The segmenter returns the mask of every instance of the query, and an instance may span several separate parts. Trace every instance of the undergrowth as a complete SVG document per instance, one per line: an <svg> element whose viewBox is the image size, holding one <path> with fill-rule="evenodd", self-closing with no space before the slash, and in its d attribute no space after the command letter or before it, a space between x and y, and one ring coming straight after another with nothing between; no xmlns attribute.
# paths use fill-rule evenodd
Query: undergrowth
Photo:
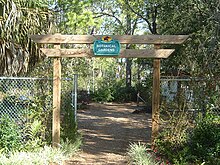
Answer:
<svg viewBox="0 0 220 165"><path fill-rule="evenodd" d="M159 163L156 163L153 158L152 156L147 153L147 147L139 143L132 143L134 144L130 144L128 152L128 154L130 158L130 164L139 165L159 165Z"/></svg>
<svg viewBox="0 0 220 165"><path fill-rule="evenodd" d="M61 143L61 147L59 148L53 148L49 146L45 146L34 151L30 152L31 151L21 152L15 151L7 154L3 153L0 153L0 165L33 165L41 165L45 164L46 165L51 163L55 163L59 165L62 165L64 162L66 160L76 153L79 148L79 147L81 144L81 139L79 138L73 143L71 143L71 142L67 140L66 142Z"/></svg>
<svg viewBox="0 0 220 165"><path fill-rule="evenodd" d="M153 147L142 144L138 143L132 143L134 144L130 144L129 148L127 153L130 159L129 160L129 164L134 165L170 165L170 162L162 157L158 152L157 150L151 148Z"/></svg>
<svg viewBox="0 0 220 165"><path fill-rule="evenodd" d="M187 118L182 116L175 117L170 119L166 126L157 138L155 142L155 146L160 153L174 164L176 165L201 164L211 165L216 164L216 165L220 164L220 127L219 123L220 119L219 115L216 115L211 112L207 112L206 116L200 115L198 116L193 127L189 127L187 123Z"/></svg>

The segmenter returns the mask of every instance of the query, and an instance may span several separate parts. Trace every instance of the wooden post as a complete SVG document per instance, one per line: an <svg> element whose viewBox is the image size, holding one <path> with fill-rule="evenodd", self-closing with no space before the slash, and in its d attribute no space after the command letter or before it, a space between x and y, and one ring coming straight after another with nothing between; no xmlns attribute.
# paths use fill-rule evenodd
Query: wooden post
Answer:
<svg viewBox="0 0 220 165"><path fill-rule="evenodd" d="M159 130L159 115L160 97L160 59L154 59L153 64L153 86L152 103L152 134L151 139L152 143L153 143L155 139L158 134ZM155 49L159 49L160 47L160 45L155 45Z"/></svg>
<svg viewBox="0 0 220 165"><path fill-rule="evenodd" d="M160 95L160 59L168 57L175 49L160 49L160 44L181 44L190 36L186 35L126 35L110 36L122 44L154 44L155 49L151 50L139 49L141 50L129 49L121 49L120 54L117 58L154 58L153 84L152 105L152 143L159 132L159 117ZM31 37L36 43L47 44L56 44L54 49L41 49L41 51L49 57L54 57L54 67L53 106L53 146L55 147L59 145L60 141L60 112L61 90L61 64L60 57L94 57L93 49L60 49L60 44L64 43L73 44L93 44L95 40L100 39L104 36L100 35L65 35L57 34L55 35L32 35ZM110 57L109 55L105 57Z"/></svg>
<svg viewBox="0 0 220 165"><path fill-rule="evenodd" d="M52 146L54 147L58 147L60 143L60 116L61 98L61 59L59 58L54 58L53 75L53 116L52 140ZM54 45L55 50L56 49L60 49L60 45Z"/></svg>

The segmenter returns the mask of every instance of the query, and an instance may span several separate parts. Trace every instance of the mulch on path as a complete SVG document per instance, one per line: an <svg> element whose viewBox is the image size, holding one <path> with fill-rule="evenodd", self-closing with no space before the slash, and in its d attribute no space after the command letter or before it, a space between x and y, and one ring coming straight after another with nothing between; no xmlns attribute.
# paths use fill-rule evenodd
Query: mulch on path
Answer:
<svg viewBox="0 0 220 165"><path fill-rule="evenodd" d="M122 104L110 103L106 104L92 103L88 105L88 109L82 110L78 110L77 118L79 131L83 134L83 145L81 151L76 154L67 164L92 165L111 165L115 164L119 165L128 164L128 158L126 155L126 153L130 143L138 142L143 143L149 143L151 135L151 114L145 113L134 113L136 106L131 104Z"/></svg>

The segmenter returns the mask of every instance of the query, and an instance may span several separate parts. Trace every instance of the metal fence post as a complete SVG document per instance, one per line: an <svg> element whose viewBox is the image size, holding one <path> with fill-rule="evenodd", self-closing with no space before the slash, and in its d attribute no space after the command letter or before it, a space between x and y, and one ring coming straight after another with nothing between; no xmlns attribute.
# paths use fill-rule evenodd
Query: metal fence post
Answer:
<svg viewBox="0 0 220 165"><path fill-rule="evenodd" d="M76 74L74 74L74 119L76 123L77 117L77 94L78 82L77 84L78 79L78 75Z"/></svg>

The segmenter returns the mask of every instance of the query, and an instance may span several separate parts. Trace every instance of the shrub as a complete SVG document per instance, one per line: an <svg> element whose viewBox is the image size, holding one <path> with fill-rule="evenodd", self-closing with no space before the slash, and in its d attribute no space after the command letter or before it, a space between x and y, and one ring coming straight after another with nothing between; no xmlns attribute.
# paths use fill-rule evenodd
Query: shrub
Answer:
<svg viewBox="0 0 220 165"><path fill-rule="evenodd" d="M179 136L175 134L170 134L174 131L170 131L173 129L178 129L179 125L174 122L172 129L165 129L163 131L160 135L155 142L156 146L160 153L166 157L173 163L177 165L194 164L192 163L200 164L204 163L208 165L216 164L220 164L220 133L219 116L208 114L203 118L202 115L197 119L195 127L191 128L191 132L187 131L184 127L182 134L185 130L184 136ZM183 121L187 119L182 117L179 120ZM173 135L176 138L172 138ZM165 125L168 126L170 125Z"/></svg>
<svg viewBox="0 0 220 165"><path fill-rule="evenodd" d="M108 102L113 100L114 98L112 92L112 90L108 87L105 87L101 88L94 92L91 96L93 101L98 102Z"/></svg>
<svg viewBox="0 0 220 165"><path fill-rule="evenodd" d="M62 102L61 115L61 140L62 138L65 142L67 138L69 140L74 142L77 137L78 133L77 132L77 126L75 120L75 116L72 103L72 98L70 97L71 92L67 91L64 94L62 99L65 100Z"/></svg>
<svg viewBox="0 0 220 165"><path fill-rule="evenodd" d="M0 151L6 153L17 150L18 151L33 151L45 145L46 141L46 137L51 136L50 134L49 136L49 131L46 131L46 129L48 121L47 122L49 115L50 110L46 111L42 108L44 107L43 99L41 98L36 97L33 101L28 104L30 105L26 107L25 111L21 112L19 113L21 114L15 113L17 114L19 118L25 119L25 122L19 123L22 121L17 122L11 118L7 115L3 116L0 120Z"/></svg>
<svg viewBox="0 0 220 165"><path fill-rule="evenodd" d="M178 164L186 164L187 160L186 159L188 150L187 145L188 133L190 128L189 115L183 110L179 111L181 112L173 112L171 113L167 112L169 116L169 118L167 118L165 122L165 126L160 134L155 141L155 145L158 150L162 154L173 163Z"/></svg>
<svg viewBox="0 0 220 165"><path fill-rule="evenodd" d="M33 152L12 152L6 155L7 154L1 154L0 152L0 165L15 165L13 164L20 165L29 165L33 164L36 165L51 164L49 163L61 164L75 153L79 147L79 146L81 143L81 139L79 139L74 143L67 142L61 144L61 148L54 148L47 146L42 147L44 148L39 148L39 149Z"/></svg>
<svg viewBox="0 0 220 165"><path fill-rule="evenodd" d="M91 95L93 99L93 101L108 102L112 101L121 102L136 101L136 93L137 93L134 87L128 87L118 86L118 84L117 83L110 87L105 87L101 88L96 91Z"/></svg>
<svg viewBox="0 0 220 165"><path fill-rule="evenodd" d="M34 151L43 146L44 144L45 146L45 142L43 142L44 137L42 137L41 131L45 129L42 129L43 126L41 121L35 120L34 119L33 123L27 123L25 127L24 133L25 137L25 141L26 140L23 146L24 146L22 150L25 151Z"/></svg>
<svg viewBox="0 0 220 165"><path fill-rule="evenodd" d="M20 150L20 149L22 145L21 140L22 140L21 133L19 128L15 122L14 120L10 119L8 115L6 115L1 118L0 119L0 151L8 153L9 151L16 150Z"/></svg>
<svg viewBox="0 0 220 165"><path fill-rule="evenodd" d="M154 149L150 146L148 146L143 144L137 143L133 143L135 144L130 144L130 145L129 149L128 154L130 158L130 164L145 165L170 165L170 162L160 155L156 149Z"/></svg>
<svg viewBox="0 0 220 165"><path fill-rule="evenodd" d="M220 117L209 114L207 114L204 118L200 117L199 118L195 127L189 137L189 151L191 155L191 160L194 161L198 161L198 163L205 161L207 165L208 164L220 164L220 126L218 122L217 124L215 119Z"/></svg>
<svg viewBox="0 0 220 165"><path fill-rule="evenodd" d="M134 143L135 144L130 144L128 152L128 154L130 158L130 162L131 164L140 165L159 165L159 163L157 163L151 155L147 153L147 147L143 145L142 146L139 142L138 144Z"/></svg>
<svg viewBox="0 0 220 165"><path fill-rule="evenodd" d="M113 95L114 101L122 102L135 101L137 100L136 92L137 93L134 87L123 87L119 86L121 87L117 86L119 87L116 86L114 90Z"/></svg>
<svg viewBox="0 0 220 165"><path fill-rule="evenodd" d="M65 155L69 156L68 157L72 156L73 153L77 152L82 144L82 139L81 135L77 135L79 136L75 137L75 141L73 143L71 140L67 139L64 140L66 141L62 141L61 144L61 148Z"/></svg>

